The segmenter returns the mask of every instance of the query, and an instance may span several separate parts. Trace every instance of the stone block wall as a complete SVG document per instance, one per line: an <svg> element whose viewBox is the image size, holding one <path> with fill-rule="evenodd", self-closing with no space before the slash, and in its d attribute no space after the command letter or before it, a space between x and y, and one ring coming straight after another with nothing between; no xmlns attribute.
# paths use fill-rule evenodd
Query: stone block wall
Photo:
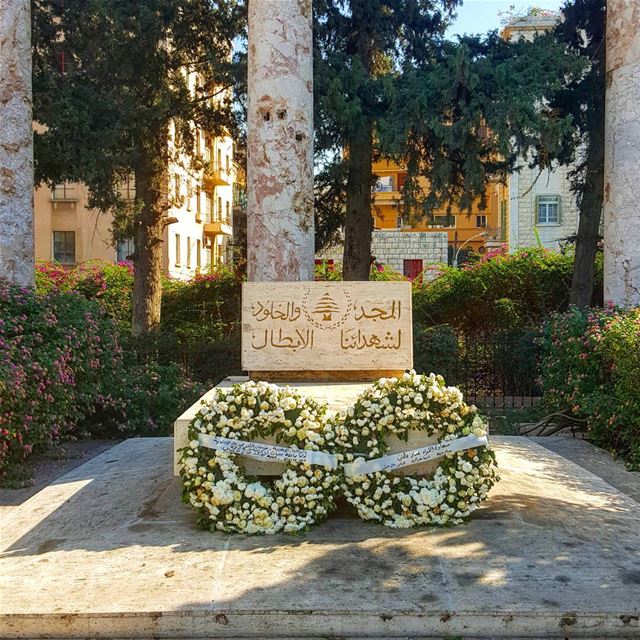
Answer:
<svg viewBox="0 0 640 640"><path fill-rule="evenodd" d="M550 171L544 171L540 173L538 169L523 167L519 173L510 177L509 232L509 248L512 253L521 248L534 247L538 246L536 231L543 246L553 250L558 250L564 240L577 232L578 222L578 211L574 196L570 190L570 184L567 174L571 167L559 166ZM536 196L552 195L560 197L560 224L536 224Z"/></svg>
<svg viewBox="0 0 640 640"><path fill-rule="evenodd" d="M448 237L447 232L425 232L393 230L379 230L373 232L372 241L372 254L378 261L391 267L402 274L403 270L403 260L408 259L421 259L423 263L423 268L430 264L447 263Z"/></svg>
<svg viewBox="0 0 640 640"><path fill-rule="evenodd" d="M447 263L448 249L448 235L446 231L430 232L404 231L397 230L375 230L372 235L372 254L378 262L388 265L398 272L403 273L404 259L419 259L423 261L423 268L432 264ZM316 259L342 261L342 246L334 246L324 250L316 255Z"/></svg>

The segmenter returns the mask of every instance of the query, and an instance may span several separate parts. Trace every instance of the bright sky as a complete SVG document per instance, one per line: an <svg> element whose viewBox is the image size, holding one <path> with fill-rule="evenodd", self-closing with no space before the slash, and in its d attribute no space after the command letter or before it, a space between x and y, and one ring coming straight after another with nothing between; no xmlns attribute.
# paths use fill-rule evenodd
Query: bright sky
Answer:
<svg viewBox="0 0 640 640"><path fill-rule="evenodd" d="M457 18L454 23L447 31L447 37L467 33L472 34L483 33L502 27L500 13L504 12L505 16L511 11L518 12L533 6L543 9L556 11L564 5L564 0L464 0L463 5L457 8Z"/></svg>

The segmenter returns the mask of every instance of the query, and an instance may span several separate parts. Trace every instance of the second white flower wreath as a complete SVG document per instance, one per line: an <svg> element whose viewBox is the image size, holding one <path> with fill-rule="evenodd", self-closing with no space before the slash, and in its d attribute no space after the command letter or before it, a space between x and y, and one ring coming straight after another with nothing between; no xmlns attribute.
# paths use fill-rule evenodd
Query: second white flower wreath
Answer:
<svg viewBox="0 0 640 640"><path fill-rule="evenodd" d="M432 374L428 376L408 372L399 378L381 379L365 392L340 420L336 427L339 445L347 448L347 471L342 484L344 494L362 519L376 521L393 528L405 528L423 525L459 524L477 508L497 479L495 457L486 440L486 427L475 407L466 404L459 389L446 386L441 376ZM383 469L358 474L358 469L380 466L366 461L379 459L387 450L386 440L392 433L405 442L412 431L423 431L428 436L438 437L438 446L446 451L432 477L397 476ZM478 444L469 448L469 442Z"/></svg>
<svg viewBox="0 0 640 640"><path fill-rule="evenodd" d="M205 403L189 428L190 445L182 453L183 500L191 504L201 515L199 525L207 529L252 534L303 531L322 519L333 509L340 490L362 518L398 528L461 523L479 505L498 478L495 468L495 457L486 440L486 428L475 407L466 405L458 388L445 386L442 376L406 373L399 378L381 379L365 392L347 413L327 420L326 407L288 388L261 382L249 382L227 389L217 388L212 399ZM413 451L408 454L444 455L432 477L394 476L390 470L405 463L384 456L388 448L386 440L392 433L405 441L416 430L439 439L434 451ZM284 475L268 480L247 477L237 455L250 449L256 457L283 456L288 461ZM250 441L263 437L287 445L286 450L276 446L252 445Z"/></svg>

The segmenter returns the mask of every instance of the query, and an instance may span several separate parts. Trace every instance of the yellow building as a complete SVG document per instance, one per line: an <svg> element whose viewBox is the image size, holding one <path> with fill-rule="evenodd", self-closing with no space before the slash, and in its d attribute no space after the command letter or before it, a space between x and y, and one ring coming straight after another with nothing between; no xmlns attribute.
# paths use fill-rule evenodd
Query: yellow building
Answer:
<svg viewBox="0 0 640 640"><path fill-rule="evenodd" d="M185 279L230 261L233 230L233 198L236 173L233 160L233 140L229 137L212 137L205 131L195 129L196 152L206 160L206 169L196 172L188 171L189 159L178 157L170 164L168 190L172 205L167 215L178 220L164 229L163 266L166 273L173 277ZM99 259L110 261L124 261L133 253L133 240L126 240L114 246L111 232L112 214L89 209L87 188L81 184L64 183L51 188L41 186L35 190L34 200L36 259L58 262L63 265L72 266L88 260ZM130 199L135 198L135 189L132 183L122 185L123 195ZM173 141L175 133L172 125L169 132L170 157L176 157ZM190 73L189 83L195 93L199 77Z"/></svg>
<svg viewBox="0 0 640 640"><path fill-rule="evenodd" d="M406 169L390 161L383 160L374 163L373 171L377 179L373 194L373 208L374 228L380 230L400 230L407 233L420 232L447 232L450 262L457 253L472 249L482 254L488 250L498 247L506 242L508 228L507 211L507 188L496 180L487 186L487 208L481 212L477 204L470 215L454 207L448 216L445 208L434 213L432 220L409 221L403 216L402 197L402 188L407 175ZM426 191L427 181L421 178L421 185Z"/></svg>

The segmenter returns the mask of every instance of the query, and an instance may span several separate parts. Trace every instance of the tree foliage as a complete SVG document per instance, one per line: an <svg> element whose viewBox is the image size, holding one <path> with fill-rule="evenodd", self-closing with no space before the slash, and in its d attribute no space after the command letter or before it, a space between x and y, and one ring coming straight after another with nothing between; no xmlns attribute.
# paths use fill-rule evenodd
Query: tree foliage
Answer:
<svg viewBox="0 0 640 640"><path fill-rule="evenodd" d="M344 274L346 279L368 279L372 222L371 213L372 161L376 148L377 124L388 112L393 100L394 80L400 60L419 60L432 59L446 27L448 18L459 0L317 0L314 4L314 61L316 144L317 150L333 152L334 164L342 166L332 172L337 179L333 193L344 192L346 213L345 222ZM326 228L334 209L320 206L320 229ZM320 196L332 192L326 185ZM321 179L325 179L330 175L325 172Z"/></svg>
<svg viewBox="0 0 640 640"><path fill-rule="evenodd" d="M435 64L406 64L396 80L396 90L387 116L380 123L380 148L382 153L407 166L408 176L404 188L404 205L407 213L419 218L431 215L433 211L446 205L448 213L455 206L470 213L476 202L481 210L486 207L486 186L490 179L505 178L524 156L545 169L562 148L561 143L573 130L572 116L558 112L545 102L545 95L560 89L566 79L580 74L582 67L580 60L570 55L547 34L530 41L507 42L494 31L485 36L461 37L458 42L444 42L437 54ZM420 177L427 179L428 189L423 191L419 182Z"/></svg>
<svg viewBox="0 0 640 640"><path fill-rule="evenodd" d="M358 0L322 0L316 3L315 34L316 144L320 152L333 151L333 169L324 166L318 191L319 244L330 238L345 215L345 279L364 279L369 271L371 232L371 189L375 181L370 164L377 158L392 159L408 168L403 197L405 212L415 219L430 216L435 209L456 207L470 212L475 204L486 207L486 184L513 171L521 154L545 167L561 153L563 141L571 137L574 125L571 115L552 108L544 98L580 75L585 64L548 34L530 41L506 42L495 32L447 41L443 34L457 2L379 0L371 3ZM337 193L343 193L346 204L342 212L334 206ZM426 178L428 189L421 188L421 178Z"/></svg>
<svg viewBox="0 0 640 640"><path fill-rule="evenodd" d="M233 123L231 102L224 90L232 84L231 41L242 25L240 8L234 0L149 0L141 3L122 0L35 0L33 4L34 117L43 126L35 135L36 177L38 182L82 181L89 189L89 205L115 214L115 235L133 236L135 244L134 330L144 331L159 321L163 234L165 226L173 221L169 215L175 193L169 190L168 162L175 162L194 175L203 167L204 157L195 149L196 126L214 136L228 132ZM132 202L121 194L122 183L134 176L136 197ZM189 74L196 71L203 81L194 88L189 86Z"/></svg>
<svg viewBox="0 0 640 640"><path fill-rule="evenodd" d="M550 96L550 105L561 116L571 118L574 125L573 134L565 138L558 154L558 160L564 164L574 163L569 174L572 192L575 196L579 211L579 220L571 294L571 302L579 306L590 305L594 283L594 265L598 248L599 230L604 193L605 43L606 5L605 0L570 0L563 9L563 19L554 31L558 42L586 62L585 72L565 84Z"/></svg>

